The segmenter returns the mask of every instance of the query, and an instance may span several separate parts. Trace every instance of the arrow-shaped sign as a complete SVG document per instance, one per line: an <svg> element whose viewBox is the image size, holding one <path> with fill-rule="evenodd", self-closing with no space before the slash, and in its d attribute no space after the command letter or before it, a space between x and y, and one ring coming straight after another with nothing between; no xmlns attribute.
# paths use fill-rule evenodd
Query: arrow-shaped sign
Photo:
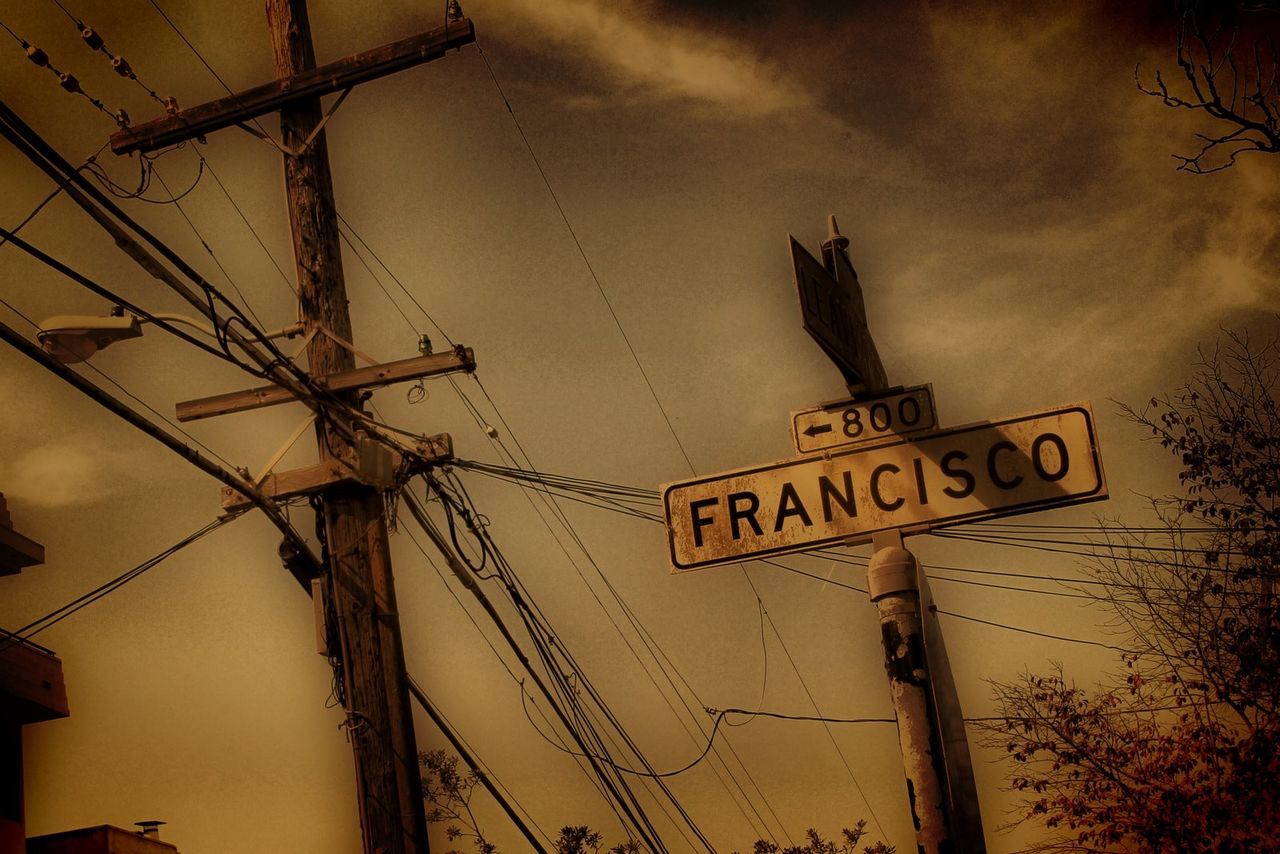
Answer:
<svg viewBox="0 0 1280 854"><path fill-rule="evenodd" d="M788 235L796 285L801 304L804 327L839 368L848 384L860 386L866 391L881 391L888 385L884 368L868 329L861 288L855 271L846 253L848 240L837 232L833 216L829 220L832 234L823 246L824 263L820 263L792 237Z"/></svg>
<svg viewBox="0 0 1280 854"><path fill-rule="evenodd" d="M804 434L813 437L820 434L832 432L833 428L831 424L811 424L803 430Z"/></svg>

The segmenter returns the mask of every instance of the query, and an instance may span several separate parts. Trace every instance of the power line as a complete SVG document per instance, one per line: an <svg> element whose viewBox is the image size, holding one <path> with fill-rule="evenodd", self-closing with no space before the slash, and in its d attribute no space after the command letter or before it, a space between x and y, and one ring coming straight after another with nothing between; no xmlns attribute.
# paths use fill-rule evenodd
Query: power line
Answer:
<svg viewBox="0 0 1280 854"><path fill-rule="evenodd" d="M99 296L147 320L156 326L215 357L242 367L230 354L211 346L167 321L154 315L132 302L92 280L50 255L40 250L8 230L0 228L0 237L52 269Z"/></svg>
<svg viewBox="0 0 1280 854"><path fill-rule="evenodd" d="M1194 566L1184 562L1165 561L1152 558L1118 557L1097 552L1057 548L1052 545L1041 545L1035 540L1012 540L980 537L943 531L930 531L930 535L941 538L1022 548L1031 550L1093 558L1099 560L1124 560L1128 562L1138 562L1144 565L1205 572L1231 573L1235 571L1228 567L1221 567L1210 565Z"/></svg>
<svg viewBox="0 0 1280 854"><path fill-rule="evenodd" d="M152 437L189 462L242 494L263 511L284 536L290 552L297 562L289 567L303 584L301 573L315 570L317 563L305 541L292 526L278 504L264 495L257 487L205 457L62 364L7 325L0 321L0 338L111 412Z"/></svg>
<svg viewBox="0 0 1280 854"><path fill-rule="evenodd" d="M228 94L234 94L230 87L209 63L176 23L166 13L155 0L147 0L151 5L209 72Z"/></svg>
<svg viewBox="0 0 1280 854"><path fill-rule="evenodd" d="M675 714L675 709L671 706L670 701L664 694L645 664L618 625L595 593L591 586L586 580L573 557L570 555L562 542L560 542L559 537L551 530L550 525L535 504L531 503L541 520L553 537L582 580L592 594L598 604L623 641L640 664L646 675L667 704ZM633 625L643 642L647 645L654 641L645 639L645 632L642 625L637 623L637 619L626 605L625 601L620 600L619 595L601 571L599 567L595 562L589 551L573 529L572 525L560 510L552 503L548 503L547 506L573 539L604 582L612 594L618 601L628 619L632 621ZM364 250L369 253L386 273L387 275L391 276L397 285L410 299L427 320L449 340L447 334L431 316L412 294L403 283L377 254L365 239L360 236L346 219L341 219L344 226L360 243ZM384 295L392 302L393 306L413 331L417 334L417 329L402 309L398 306L388 290L381 282L377 273L368 264L363 257L363 253L344 235L344 239L346 239L349 247L356 252L357 256L366 269L370 274ZM474 404L450 377L450 384L458 395L460 400L462 401L477 424L482 430L487 427ZM497 407L495 403L484 388L483 383L479 381L479 377L473 374L473 377L484 393L490 404L494 409L507 432L511 435L517 446L524 455L526 460L528 460L528 456L521 445L518 438L514 433L506 422L505 418ZM686 709L692 716L692 711L688 709L688 705L676 690L677 697L683 703L685 703ZM499 449L506 453L504 446L500 440L494 443ZM655 660L658 664L659 670L664 672L661 661L660 662L655 655ZM743 790L743 795L754 811L754 805L750 805L750 799ZM685 725L683 721L677 714L677 719L683 728ZM771 835L766 824L764 824L765 830L765 835ZM734 800L735 805L741 810L741 806ZM667 676L668 682L671 682L670 677ZM720 770L716 769L717 777ZM740 784L738 789L742 791ZM525 498L529 499L527 493ZM675 688L673 682L671 687ZM693 733L688 733L691 737ZM546 501L545 495L543 500ZM511 457L513 461L515 457Z"/></svg>
<svg viewBox="0 0 1280 854"><path fill-rule="evenodd" d="M203 152L196 151L205 167L252 236L272 264L285 284L294 295L298 296L298 290L261 237L231 194Z"/></svg>
<svg viewBox="0 0 1280 854"><path fill-rule="evenodd" d="M338 211L337 215L340 223L364 249L381 269L386 273L425 318L440 334L450 346L454 346L454 341L443 328L425 308L398 276L393 272L378 254L342 214ZM395 301L384 287L383 291L394 305ZM411 327L416 329L408 317L401 312ZM372 276L374 272L366 266Z"/></svg>
<svg viewBox="0 0 1280 854"><path fill-rule="evenodd" d="M549 500L544 496L543 501L552 514L557 519L586 558L626 616L648 650L658 664L659 669L667 679L677 697L692 718L693 713L684 698L676 688L669 675L658 658L659 653L677 675L699 705L703 705L696 692L680 672L649 631L634 613L628 604L602 570L581 539L563 511L554 500ZM574 560L569 554L539 510L533 505L540 518L577 572L593 595L611 623L623 638L624 642L637 658L646 674L653 681L652 677L619 628L599 601ZM527 453L502 413L477 376L473 375L479 387L505 429L515 442L517 448L523 456L534 477L538 477L538 470L533 465ZM733 749L730 741L726 740L726 744L746 776L752 786L760 796L767 808L782 831L784 836L789 836L784 825L780 821L775 810L745 764ZM763 817L756 808L725 760L717 751L716 755L724 766L726 772L737 787L744 800L760 821L764 831L764 835L774 837ZM501 451L514 462L516 462L514 455L507 451L504 444L499 440L495 443ZM469 408L479 424L482 420L477 410L472 404ZM725 787L736 807L741 811L741 807L726 786ZM654 683L661 696L665 696L655 681ZM683 721L677 714L677 720L681 721L683 728ZM750 823L750 817L746 816L744 811L744 815ZM686 732L692 739L692 733ZM525 497L532 503L532 498ZM462 395L463 399L467 400L466 396ZM720 773L716 770L717 778ZM711 767L715 769L714 763Z"/></svg>
<svg viewBox="0 0 1280 854"><path fill-rule="evenodd" d="M939 608L935 605L930 605L930 611L936 613L993 627L1055 640L1087 645L1091 645L1114 650L1123 653L1133 653L1136 651L1093 640L1068 637L1005 624L986 620L968 615L960 614Z"/></svg>
<svg viewBox="0 0 1280 854"><path fill-rule="evenodd" d="M596 708L610 723L609 733L617 733L631 752L648 770L653 768L572 655L556 637L543 613L503 555L485 526L477 528L469 524L474 535L481 539L495 562L495 569L506 588L548 671L553 674L553 684L563 684L565 698L575 710L579 708L577 685L585 688L593 704L585 709L585 715L593 715ZM664 794L706 846L710 847L703 835L681 804L660 779L656 781ZM576 677L575 686L560 682L560 666L554 663L557 658L565 660ZM453 509L454 499L436 483L435 491L447 511ZM457 483L466 504L465 489ZM544 638L553 642L545 645Z"/></svg>
<svg viewBox="0 0 1280 854"><path fill-rule="evenodd" d="M224 515L203 526L172 545L121 574L12 632L7 632L8 637L0 640L0 652L17 643L25 642L81 610L115 592L183 549L238 517L233 515Z"/></svg>
<svg viewBox="0 0 1280 854"><path fill-rule="evenodd" d="M847 759L826 722L824 720L823 727L855 787L866 806L872 820L883 835L887 835L883 825L879 820L870 802L855 775ZM780 645L799 681L816 714L821 717L822 712L791 654L770 614L766 609L764 613ZM744 576L750 584L750 579L745 566L740 565ZM752 582L751 588L755 593L755 587Z"/></svg>
<svg viewBox="0 0 1280 854"><path fill-rule="evenodd" d="M229 469L234 470L236 466L182 427L154 408L108 374L87 360L84 365L110 383L153 415L165 422L169 427L177 431L221 462ZM34 329L40 328L31 318L5 299L0 296L0 305L4 306Z"/></svg>
<svg viewBox="0 0 1280 854"><path fill-rule="evenodd" d="M534 163L554 205L557 210L629 352L665 422L672 437L691 470L694 466L688 453L676 432L673 424L637 354L574 229L552 186L540 160L535 152L499 82L478 40L476 40L477 49L524 145Z"/></svg>
<svg viewBox="0 0 1280 854"><path fill-rule="evenodd" d="M509 788L504 785L482 760L475 756L475 751L462 737L454 726L411 675L405 674L412 694L472 770L478 780L498 802L529 843L541 854L546 854L546 850L515 811L516 808L527 817L545 840L554 845L550 837L537 823L527 809L516 800ZM498 791L499 787L506 792L506 798ZM507 802L508 797L514 805L515 809Z"/></svg>
<svg viewBox="0 0 1280 854"><path fill-rule="evenodd" d="M765 711L751 711L739 709L714 710L709 708L705 711L714 716L714 723L706 746L697 757L682 767L670 771L658 773L633 769L617 765L606 758L595 757L610 764L621 772L643 777L671 777L687 772L703 761L710 752L720 725L729 714L745 715L751 717L767 717L793 721L813 721L826 723L858 724L873 723L897 723L896 718L848 718L844 719L818 716L791 715ZM546 736L539 731L540 735Z"/></svg>
<svg viewBox="0 0 1280 854"><path fill-rule="evenodd" d="M93 51L102 53L109 61L114 72L120 76L134 82L154 100L167 109L176 108L176 102L172 99L166 99L159 96L155 90L148 86L140 79L127 60L121 55L115 55L107 47L101 35L75 15L59 0L51 0L70 20L75 26L85 45ZM128 115L121 111L122 116L121 121L122 126L128 125Z"/></svg>
<svg viewBox="0 0 1280 854"><path fill-rule="evenodd" d="M61 71L53 64L45 50L27 41L4 22L0 20L0 25L20 46L29 60L38 67L47 69L57 78L59 87L69 93L81 96L97 109L121 126L128 122L128 115L122 110L113 112L107 108L103 102L85 92L77 78L68 72Z"/></svg>
<svg viewBox="0 0 1280 854"><path fill-rule="evenodd" d="M935 534L941 536L962 536L968 539L975 539L981 537L985 541L1007 545L1018 545L1024 543L1030 543L1054 545L1089 546L1100 551L1078 553L1096 556L1105 556L1105 552L1129 552L1134 551L1159 552L1179 554L1202 554L1210 550L1223 557L1240 556L1247 556L1242 553L1223 549L1201 548L1189 548L1181 546L1156 546L1140 543L1117 541L1109 541L1105 542L1055 539L1041 536L1031 536L1025 532L994 533L980 532L954 532L940 531Z"/></svg>
<svg viewBox="0 0 1280 854"><path fill-rule="evenodd" d="M465 566L459 563L460 559L412 495L406 491L403 496L412 516L450 563L455 575L477 600L548 701L566 729L587 755L598 780L609 793L607 800L625 826L629 823L646 843L656 850L663 850L641 808L623 781L616 780L594 761L585 740L591 735L573 724L557 696L529 663L529 659ZM528 621L529 615L522 609L518 611L541 659L546 655L545 640ZM558 667L547 666L547 675L557 681L565 678Z"/></svg>

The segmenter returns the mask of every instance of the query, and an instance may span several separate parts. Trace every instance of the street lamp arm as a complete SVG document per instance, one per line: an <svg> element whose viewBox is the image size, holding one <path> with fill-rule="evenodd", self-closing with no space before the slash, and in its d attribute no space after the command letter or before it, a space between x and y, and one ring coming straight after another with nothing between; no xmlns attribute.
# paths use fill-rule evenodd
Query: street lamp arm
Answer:
<svg viewBox="0 0 1280 854"><path fill-rule="evenodd" d="M139 324L159 320L187 325L211 337L217 338L214 328L204 321L184 315L169 313L152 312L147 317L137 317ZM277 330L265 333L256 339L260 341L272 340L280 338L293 338L305 332L305 325L299 322Z"/></svg>
<svg viewBox="0 0 1280 854"><path fill-rule="evenodd" d="M149 313L143 317L117 309L118 313L108 317L86 316L61 316L50 318L41 324L37 337L46 351L65 364L84 361L98 351L118 341L141 337L141 324L158 322L163 325L178 324L190 327L211 338L219 338L213 326L202 320L179 314L167 313ZM296 323L282 329L266 333L252 340L259 341L294 337L306 331L303 323Z"/></svg>

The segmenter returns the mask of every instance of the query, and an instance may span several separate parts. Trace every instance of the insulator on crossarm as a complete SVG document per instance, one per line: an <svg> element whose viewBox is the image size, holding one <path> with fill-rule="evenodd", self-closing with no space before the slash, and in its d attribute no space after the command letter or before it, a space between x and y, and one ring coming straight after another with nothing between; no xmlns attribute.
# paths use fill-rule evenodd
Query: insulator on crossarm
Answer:
<svg viewBox="0 0 1280 854"><path fill-rule="evenodd" d="M114 117L117 124L122 129L130 127L131 120L127 111L122 108L117 111Z"/></svg>
<svg viewBox="0 0 1280 854"><path fill-rule="evenodd" d="M82 91L78 79L70 73L64 72L59 75L59 85L65 90L71 93L77 93Z"/></svg>
<svg viewBox="0 0 1280 854"><path fill-rule="evenodd" d="M174 97L168 97L163 99L166 113L170 115L177 115L179 111L179 107L177 99Z"/></svg>
<svg viewBox="0 0 1280 854"><path fill-rule="evenodd" d="M134 78L134 73L128 61L122 56L112 57L111 63L113 70L119 75L123 77Z"/></svg>
<svg viewBox="0 0 1280 854"><path fill-rule="evenodd" d="M28 45L26 49L26 55L34 64L40 67L44 67L48 65L49 59L47 53L39 47L32 45Z"/></svg>
<svg viewBox="0 0 1280 854"><path fill-rule="evenodd" d="M85 26L81 32L81 36L85 43L93 50L100 50L104 45L104 40L93 28Z"/></svg>

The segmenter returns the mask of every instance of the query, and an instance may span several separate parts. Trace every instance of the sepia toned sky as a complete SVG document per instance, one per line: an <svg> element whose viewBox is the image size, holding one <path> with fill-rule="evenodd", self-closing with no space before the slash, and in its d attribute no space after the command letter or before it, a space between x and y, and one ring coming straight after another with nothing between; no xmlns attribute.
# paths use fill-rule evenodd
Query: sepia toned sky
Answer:
<svg viewBox="0 0 1280 854"><path fill-rule="evenodd" d="M1088 400L1095 412L1111 501L1022 519L1039 524L1089 524L1098 516L1147 523L1146 497L1176 489L1173 464L1116 410L1176 388L1222 328L1274 334L1280 298L1280 160L1259 154L1211 177L1178 173L1172 154L1192 151L1203 117L1167 109L1135 90L1134 67L1172 69L1172 23L1160 4L781 3L470 0L480 45L355 90L326 126L338 208L433 318L385 282L397 305L344 246L356 344L382 362L415 355L419 331L474 347L480 377L456 382L509 449L518 442L540 470L653 489L691 474L672 429L700 474L791 457L789 412L843 395L840 375L801 328L785 238L789 232L815 252L834 212L862 281L871 331L894 384L932 383L941 424L953 426ZM359 850L351 755L330 697L330 668L315 651L311 604L276 560L277 532L260 516L245 516L36 638L63 657L72 717L26 730L29 833L156 818L184 853ZM564 509L600 571L513 486L461 472L492 533L557 631L659 770L685 766L705 747L677 718L628 646L637 640L600 576L616 589L704 705L807 715L853 718L891 715L875 610L862 594L758 564L728 567L671 575L661 526L568 503ZM151 556L218 515L218 485L8 349L0 351L0 481L18 530L46 545L47 564L0 581L0 626L19 627ZM798 840L810 825L830 835L862 818L884 840L909 849L911 826L894 727L757 719L729 731L734 775L764 818L757 820L705 761L670 784L719 850L747 849L760 834ZM392 542L408 668L505 785L546 831L586 822L619 839L617 822L575 764L534 729L515 682L442 580L409 539L407 519ZM208 173L181 202L200 238L173 205L124 204L230 296L239 291L269 329L295 321L294 297L271 260L293 273L279 152L240 130L220 131L199 148L266 246L264 251ZM1099 648L943 618L964 714L991 714L988 684L1059 660L1085 684L1117 664ZM147 0L66 0L158 92L190 107L225 92ZM156 410L257 382L153 330L96 355L92 364ZM103 145L114 123L29 63L8 36L0 46L0 98L76 164ZM233 90L269 81L273 65L260 2L159 2ZM65 198L57 198L21 233L29 241L154 312L185 307L135 267ZM87 50L51 0L11 0L0 17L110 106L144 121L160 107ZM947 611L1046 633L1106 641L1105 614L1062 598L935 582L934 595ZM321 63L438 25L441 4L310 2L317 56ZM421 433L450 432L460 458L499 462L499 451L446 380L434 379L415 405L400 386L378 391L372 401L391 423ZM57 314L106 314L109 305L8 246L0 247L0 297L35 322ZM304 417L293 405L192 423L188 431L235 464L257 473ZM925 563L1071 576L1078 557L921 536L908 543ZM6 144L0 147L0 224L18 224L53 187ZM996 831L1007 817L1001 757L974 755L990 851L1012 851L1026 835ZM155 168L174 193L192 186L200 165L190 147L163 155ZM847 584L864 585L863 569L817 557L792 557L789 565ZM504 851L524 850L518 836L480 793L477 814ZM571 235L483 61L487 58L574 231ZM99 157L118 184L137 186L137 160ZM299 467L315 459L308 436L279 465ZM416 720L422 748L445 744L425 717ZM292 511L304 534L313 529L306 509ZM4 323L34 331L2 305Z"/></svg>

